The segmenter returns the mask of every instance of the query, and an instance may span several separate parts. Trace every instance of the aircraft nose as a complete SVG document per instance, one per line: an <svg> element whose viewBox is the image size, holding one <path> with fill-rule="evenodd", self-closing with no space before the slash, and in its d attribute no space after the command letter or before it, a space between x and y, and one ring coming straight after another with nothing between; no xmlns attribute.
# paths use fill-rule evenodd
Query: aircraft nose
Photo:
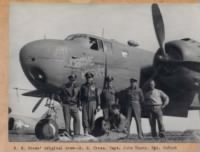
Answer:
<svg viewBox="0 0 200 152"><path fill-rule="evenodd" d="M40 54L40 51L42 54L42 49L40 48L38 48L38 44L34 42L26 45L20 50L20 60L21 66L26 76L32 84L38 88L41 88L47 81L47 77L44 71L39 64L38 58Z"/></svg>
<svg viewBox="0 0 200 152"><path fill-rule="evenodd" d="M30 44L26 45L20 50L20 62L22 66L23 70L25 68L32 63L36 62L35 61L36 55L35 53L37 52L34 52L34 48L32 48L32 47L28 45Z"/></svg>
<svg viewBox="0 0 200 152"><path fill-rule="evenodd" d="M68 59L68 52L67 47L68 49L68 45L65 41L49 40L39 40L26 44L20 51L20 60L22 68L26 76L33 85L38 88L43 88L47 86L59 86L61 83L62 78L64 74L63 73L64 63L67 63Z"/></svg>

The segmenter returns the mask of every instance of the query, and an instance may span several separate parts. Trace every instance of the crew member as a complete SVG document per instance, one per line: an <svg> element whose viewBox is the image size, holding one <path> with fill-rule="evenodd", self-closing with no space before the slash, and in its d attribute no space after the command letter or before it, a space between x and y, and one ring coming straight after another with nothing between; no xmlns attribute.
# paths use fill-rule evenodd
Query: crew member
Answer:
<svg viewBox="0 0 200 152"><path fill-rule="evenodd" d="M143 91L139 88L138 88L137 84L137 80L133 78L131 78L130 81L130 85L126 90L127 97L128 103L128 110L127 114L128 124L128 136L130 133L130 128L133 114L135 119L135 120L137 128L138 138L141 139L143 138L143 134L141 122L141 105L143 104L144 100Z"/></svg>
<svg viewBox="0 0 200 152"><path fill-rule="evenodd" d="M60 95L61 99L61 104L62 102L64 116L66 131L65 135L69 136L71 135L70 130L70 128L71 116L74 120L74 124L73 125L74 131L74 135L76 136L80 135L80 120L78 106L78 97L79 89L76 85L75 83L77 76L74 74L73 74L68 77L69 81L69 82L65 84L62 90Z"/></svg>
<svg viewBox="0 0 200 152"><path fill-rule="evenodd" d="M125 116L121 113L120 112L120 105L116 104L113 104L112 107L112 112L113 114L110 119L110 127L111 131L118 132L120 132L127 133L128 129L127 131L127 120Z"/></svg>
<svg viewBox="0 0 200 152"><path fill-rule="evenodd" d="M106 76L105 82L106 80L106 84L103 90L102 89L101 99L101 103L103 111L104 120L107 121L108 121L111 115L111 106L116 103L117 103L117 100L115 90L113 87L113 83L112 83L114 79L112 76L108 76L107 78Z"/></svg>
<svg viewBox="0 0 200 152"><path fill-rule="evenodd" d="M100 100L99 89L95 86L94 81L94 75L91 73L89 72L85 74L86 81L87 82L83 84L80 89L79 104L79 109L82 110L82 120L84 132L85 135L91 134L94 128L95 124L95 115L97 110L97 113L100 109Z"/></svg>
<svg viewBox="0 0 200 152"><path fill-rule="evenodd" d="M162 109L163 109L167 106L169 102L169 98L164 92L160 90L155 88L155 81L153 80L152 79L149 83L149 89L146 93L145 91L145 100L144 105L145 103L145 108L147 111L149 115L149 119L151 128L152 137L157 137L156 125L156 121L158 124L159 131L159 135L161 138L165 137L165 130L163 122L163 114Z"/></svg>

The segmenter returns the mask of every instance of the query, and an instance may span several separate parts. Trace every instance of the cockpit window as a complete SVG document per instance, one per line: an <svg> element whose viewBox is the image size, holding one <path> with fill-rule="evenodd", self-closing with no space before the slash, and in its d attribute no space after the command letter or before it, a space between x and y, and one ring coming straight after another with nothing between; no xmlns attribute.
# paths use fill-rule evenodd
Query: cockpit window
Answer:
<svg viewBox="0 0 200 152"><path fill-rule="evenodd" d="M103 45L102 40L92 37L91 37L87 35L72 35L68 37L67 36L66 40L71 40L76 41L80 44L78 45L81 45L89 49L96 51L103 51Z"/></svg>
<svg viewBox="0 0 200 152"><path fill-rule="evenodd" d="M78 34L74 35L71 35L66 38L66 40L74 40L87 38L87 36L82 34Z"/></svg>

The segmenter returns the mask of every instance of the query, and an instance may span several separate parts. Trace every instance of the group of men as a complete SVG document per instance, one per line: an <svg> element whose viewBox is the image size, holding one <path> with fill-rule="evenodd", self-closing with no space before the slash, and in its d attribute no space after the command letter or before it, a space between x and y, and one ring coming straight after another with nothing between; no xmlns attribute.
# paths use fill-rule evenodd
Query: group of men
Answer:
<svg viewBox="0 0 200 152"><path fill-rule="evenodd" d="M79 111L82 111L82 124L84 132L84 135L92 134L95 128L95 116L98 111L103 110L103 118L104 126L100 126L106 132L113 131L126 133L129 137L132 117L134 116L137 128L138 138L143 140L142 122L141 124L142 111L148 112L148 117L150 122L152 137L157 137L158 135L156 129L156 123L158 123L159 133L159 137L165 137L165 129L163 123L163 115L162 110L169 102L169 98L164 92L160 90L155 88L155 81L150 79L149 84L148 90L144 92L138 87L137 80L133 78L130 79L130 86L125 89L125 98L128 102L127 107L127 111L126 115L123 115L120 110L119 99L116 91L113 86L114 77L110 76L106 77L105 81L105 85L102 91L98 88L96 86L94 82L94 75L89 72L85 74L86 82L79 87L76 83L77 76L75 74L71 74L68 78L69 80L62 89L59 95L63 108L64 117L66 129L65 133L67 136L71 136L70 128L71 116L74 120L73 128L74 132L74 136L80 136L80 120Z"/></svg>

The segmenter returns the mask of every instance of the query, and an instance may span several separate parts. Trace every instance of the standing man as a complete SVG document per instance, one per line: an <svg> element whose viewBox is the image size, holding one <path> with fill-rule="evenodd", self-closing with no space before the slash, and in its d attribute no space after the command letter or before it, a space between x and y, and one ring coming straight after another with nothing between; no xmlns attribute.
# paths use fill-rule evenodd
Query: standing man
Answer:
<svg viewBox="0 0 200 152"><path fill-rule="evenodd" d="M143 134L141 122L141 105L143 104L144 100L143 92L142 91L137 85L137 80L133 78L131 78L130 81L130 85L127 89L126 91L128 102L128 109L127 118L129 123L128 126L128 134L130 134L130 129L132 118L133 114L134 116L137 128L138 138L141 139L143 138Z"/></svg>
<svg viewBox="0 0 200 152"><path fill-rule="evenodd" d="M81 86L79 100L79 109L82 110L82 120L84 132L85 135L91 134L95 126L95 117L96 111L99 111L100 109L100 100L99 91L97 87L95 86L94 81L94 75L91 73L89 72L85 74L86 82L86 83Z"/></svg>
<svg viewBox="0 0 200 152"><path fill-rule="evenodd" d="M152 79L149 83L149 89L145 94L145 108L147 111L149 115L149 119L151 128L152 137L157 137L156 125L156 121L157 121L159 130L159 135L161 138L165 137L165 130L163 122L163 114L162 109L166 107L167 106L169 102L169 98L164 92L160 90L155 88L155 81L153 80Z"/></svg>
<svg viewBox="0 0 200 152"><path fill-rule="evenodd" d="M70 82L66 83L62 90L60 95L61 99L61 101L63 108L64 118L65 122L66 132L65 134L68 136L70 136L70 128L71 116L74 120L74 124L73 125L74 131L74 135L76 136L80 135L80 120L78 106L78 96L79 88L77 87L75 83L77 76L74 74L73 74L68 77L69 81Z"/></svg>
<svg viewBox="0 0 200 152"><path fill-rule="evenodd" d="M106 85L104 89L102 90L101 99L101 103L103 111L104 120L107 121L108 121L111 115L111 108L113 104L117 103L115 88L114 90L112 83L114 79L112 76L108 76L107 78L106 76L105 82L106 80Z"/></svg>

